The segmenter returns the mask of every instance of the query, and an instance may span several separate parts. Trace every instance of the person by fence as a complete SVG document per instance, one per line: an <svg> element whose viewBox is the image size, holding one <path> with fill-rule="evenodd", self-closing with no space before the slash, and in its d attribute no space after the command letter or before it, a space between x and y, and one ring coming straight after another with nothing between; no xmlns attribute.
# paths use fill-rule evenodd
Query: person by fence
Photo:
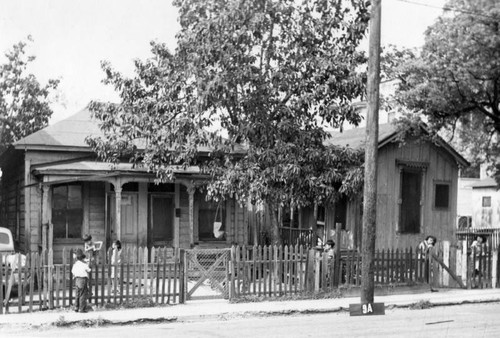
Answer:
<svg viewBox="0 0 500 338"><path fill-rule="evenodd" d="M75 312L87 312L86 308L87 304L87 298L89 293L88 282L88 277L91 270L89 266L84 261L86 257L82 250L78 249L76 253L76 260L72 268L72 273L75 280L76 292L77 292L75 304Z"/></svg>
<svg viewBox="0 0 500 338"><path fill-rule="evenodd" d="M480 261L484 258L486 251L486 244L483 236L478 235L472 243L470 248L473 261L474 261L474 271L472 277L472 288L478 287L482 274L481 270L483 269L482 262Z"/></svg>
<svg viewBox="0 0 500 338"><path fill-rule="evenodd" d="M118 287L119 284L121 283L120 278L119 268L120 268L122 261L122 248L121 243L119 240L115 240L117 241L114 241L112 246L111 265L112 265L111 274L112 292L115 293L119 293L120 291Z"/></svg>
<svg viewBox="0 0 500 338"><path fill-rule="evenodd" d="M437 241L436 237L429 235L421 242L419 244L417 248L417 254L420 261L423 261L423 265L425 282L429 283L431 278L431 272L430 255Z"/></svg>

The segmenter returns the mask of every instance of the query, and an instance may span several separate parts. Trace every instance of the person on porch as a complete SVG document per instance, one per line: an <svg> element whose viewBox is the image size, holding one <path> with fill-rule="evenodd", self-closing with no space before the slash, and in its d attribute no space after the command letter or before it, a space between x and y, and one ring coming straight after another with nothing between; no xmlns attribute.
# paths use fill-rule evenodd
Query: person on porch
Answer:
<svg viewBox="0 0 500 338"><path fill-rule="evenodd" d="M91 235L88 234L83 237L84 245L84 249L85 253L88 258L89 264L93 264L95 261L98 251L101 249L102 245L102 241L96 241L94 242Z"/></svg>

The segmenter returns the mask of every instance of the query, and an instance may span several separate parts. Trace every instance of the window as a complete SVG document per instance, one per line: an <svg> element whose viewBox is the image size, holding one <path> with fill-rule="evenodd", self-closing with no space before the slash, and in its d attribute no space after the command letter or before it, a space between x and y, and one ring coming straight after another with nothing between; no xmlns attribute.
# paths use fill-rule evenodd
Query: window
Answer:
<svg viewBox="0 0 500 338"><path fill-rule="evenodd" d="M316 219L318 227L319 226L325 226L326 216L325 207L323 206L318 206L317 209L317 215Z"/></svg>
<svg viewBox="0 0 500 338"><path fill-rule="evenodd" d="M217 202L207 201L200 199L198 214L198 223L199 241L224 241L226 238L225 228L226 230L226 211L225 202Z"/></svg>
<svg viewBox="0 0 500 338"><path fill-rule="evenodd" d="M491 207L491 196L483 196L482 199L482 207Z"/></svg>
<svg viewBox="0 0 500 338"><path fill-rule="evenodd" d="M83 213L82 202L82 186L79 184L67 184L53 187L52 202L52 220L54 232L54 238L80 238L82 234Z"/></svg>
<svg viewBox="0 0 500 338"><path fill-rule="evenodd" d="M399 231L402 233L420 233L420 222L421 212L420 203L421 199L422 171L418 169L410 168L405 168L401 170L401 178L400 201L399 224Z"/></svg>
<svg viewBox="0 0 500 338"><path fill-rule="evenodd" d="M447 183L436 183L435 185L434 206L437 209L449 209L449 191L450 185Z"/></svg>
<svg viewBox="0 0 500 338"><path fill-rule="evenodd" d="M284 227L299 228L299 209L297 208L293 208L293 219L292 221L291 212L291 208L289 207L285 207L281 209L281 213L282 225Z"/></svg>
<svg viewBox="0 0 500 338"><path fill-rule="evenodd" d="M339 223L341 224L341 230L346 230L346 225L347 205L347 197L343 197L341 198L335 202L335 230L338 222Z"/></svg>

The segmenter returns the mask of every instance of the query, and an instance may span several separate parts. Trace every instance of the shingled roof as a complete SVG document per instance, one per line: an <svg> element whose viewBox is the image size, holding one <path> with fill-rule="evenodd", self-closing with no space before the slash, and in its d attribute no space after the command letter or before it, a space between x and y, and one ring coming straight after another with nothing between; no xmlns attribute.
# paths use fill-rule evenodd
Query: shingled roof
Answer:
<svg viewBox="0 0 500 338"><path fill-rule="evenodd" d="M85 143L85 138L90 135L95 136L102 135L96 120L91 117L90 111L87 107L79 112L67 118L23 138L13 144L16 149L31 149L56 150L60 148L65 150L88 151L90 147Z"/></svg>
<svg viewBox="0 0 500 338"><path fill-rule="evenodd" d="M348 147L354 149L359 149L364 148L365 144L366 132L366 128L356 128L352 129L349 129L342 132L335 131L331 133L331 137L326 140L325 143L327 145L334 145L344 147ZM389 139L397 133L396 127L391 124L380 124L379 127L379 144L383 144L387 140Z"/></svg>
<svg viewBox="0 0 500 338"><path fill-rule="evenodd" d="M366 128L355 128L340 132L336 131L331 133L331 137L324 142L328 145L333 145L355 149L364 149L366 136ZM380 148L393 141L397 138L399 132L397 128L394 124L389 123L387 124L380 124L378 136L379 148ZM453 156L459 165L464 166L469 166L468 161L462 156L450 145L442 139L438 137L437 144L443 148ZM425 126L422 126L424 132L428 132Z"/></svg>

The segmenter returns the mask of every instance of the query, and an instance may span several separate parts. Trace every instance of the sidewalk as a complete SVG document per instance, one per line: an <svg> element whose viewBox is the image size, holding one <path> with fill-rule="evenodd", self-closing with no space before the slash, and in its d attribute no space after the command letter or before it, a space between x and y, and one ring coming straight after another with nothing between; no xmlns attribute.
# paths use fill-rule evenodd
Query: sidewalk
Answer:
<svg viewBox="0 0 500 338"><path fill-rule="evenodd" d="M349 309L349 304L356 304L360 302L360 297L346 297L348 298L309 300L281 301L269 301L246 303L230 303L224 300L189 301L185 304L148 308L142 308L111 310L98 310L85 313L78 313L68 310L57 310L18 314L8 314L0 315L0 327L11 326L19 326L30 327L50 324L60 320L63 315L66 322L74 322L82 320L98 320L116 324L122 324L130 322L163 321L189 321L220 318L279 315L302 313L319 313L336 312ZM500 289L467 290L441 289L436 292L427 292L415 294L392 295L375 297L375 303L384 303L386 308L397 307L406 307L421 301L429 301L433 306L454 305L465 303L500 302Z"/></svg>

